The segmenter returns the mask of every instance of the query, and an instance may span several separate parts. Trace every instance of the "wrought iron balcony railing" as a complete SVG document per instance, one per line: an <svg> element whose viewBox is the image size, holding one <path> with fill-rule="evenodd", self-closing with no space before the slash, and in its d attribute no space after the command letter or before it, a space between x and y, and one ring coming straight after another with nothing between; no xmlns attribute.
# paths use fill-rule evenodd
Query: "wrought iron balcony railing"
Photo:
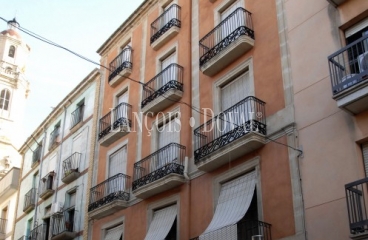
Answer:
<svg viewBox="0 0 368 240"><path fill-rule="evenodd" d="M184 173L184 164L185 153L186 147L176 143L171 143L169 144L134 164L134 171L132 189L135 190L147 184L151 183L172 173L183 175Z"/></svg>
<svg viewBox="0 0 368 240"><path fill-rule="evenodd" d="M53 147L56 142L57 144L57 139L58 139L60 132L60 127L56 127L50 134L49 149L49 150Z"/></svg>
<svg viewBox="0 0 368 240"><path fill-rule="evenodd" d="M181 7L176 4L173 4L156 19L151 25L151 36L150 41L151 45L154 42L172 27L176 26L177 27L181 28Z"/></svg>
<svg viewBox="0 0 368 240"><path fill-rule="evenodd" d="M47 238L46 234L47 230L47 226L44 224L40 224L42 225L39 225L32 230L30 232L30 236L26 239L29 240L46 240Z"/></svg>
<svg viewBox="0 0 368 240"><path fill-rule="evenodd" d="M101 139L112 131L120 131L120 127L123 126L131 126L132 112L132 107L130 104L126 103L121 103L99 120L99 133L98 138Z"/></svg>
<svg viewBox="0 0 368 240"><path fill-rule="evenodd" d="M52 237L53 237L65 232L75 232L76 228L75 223L76 223L75 219L79 219L77 217L77 211L72 210L74 211L65 210L65 211L53 214L51 217L51 224L52 222L51 229Z"/></svg>
<svg viewBox="0 0 368 240"><path fill-rule="evenodd" d="M27 236L23 236L18 239L19 240L28 240L28 237Z"/></svg>
<svg viewBox="0 0 368 240"><path fill-rule="evenodd" d="M271 224L270 224L256 220L248 220L246 221L241 221L237 223L236 228L237 239L242 240L272 240L271 229ZM233 239L234 235L234 227L235 226L231 225L209 233L204 239L214 239L212 240L221 239ZM199 236L191 239L192 240L200 240Z"/></svg>
<svg viewBox="0 0 368 240"><path fill-rule="evenodd" d="M233 106L211 119L196 129L194 131L195 145L194 158L196 164L200 162L202 158L240 138L251 132L256 132L266 136L266 128L265 103L253 96L249 96L237 103Z"/></svg>
<svg viewBox="0 0 368 240"><path fill-rule="evenodd" d="M363 179L359 180L345 185L346 198L347 202L348 214L349 220L350 234L358 234L363 233L368 231L368 213L366 204L368 199L368 177Z"/></svg>
<svg viewBox="0 0 368 240"><path fill-rule="evenodd" d="M113 201L118 200L129 201L130 195L131 177L121 173L116 175L95 186L90 189L90 197L89 201L88 212L94 210Z"/></svg>
<svg viewBox="0 0 368 240"><path fill-rule="evenodd" d="M7 219L0 218L0 232L1 234L5 234L6 233Z"/></svg>
<svg viewBox="0 0 368 240"><path fill-rule="evenodd" d="M39 161L40 161L41 157L42 147L42 145L38 145L34 152L33 151L32 160L32 165Z"/></svg>
<svg viewBox="0 0 368 240"><path fill-rule="evenodd" d="M53 184L54 180L55 172L50 172L40 180L40 196L49 190L54 190L53 188Z"/></svg>
<svg viewBox="0 0 368 240"><path fill-rule="evenodd" d="M119 73L123 71L125 69L132 69L132 49L130 46L126 46L118 56L113 60L112 61L109 66L110 71L109 80L110 81L115 77L119 75Z"/></svg>
<svg viewBox="0 0 368 240"><path fill-rule="evenodd" d="M85 105L80 105L76 110L71 113L71 118L70 129L71 129L75 126L80 122L83 120L84 106Z"/></svg>
<svg viewBox="0 0 368 240"><path fill-rule="evenodd" d="M81 157L81 153L75 152L69 157L63 161L63 165L62 178L63 178L75 172L79 172L80 161Z"/></svg>
<svg viewBox="0 0 368 240"><path fill-rule="evenodd" d="M329 68L333 94L335 95L363 81L368 81L368 35L367 35L351 43L328 57L329 64Z"/></svg>
<svg viewBox="0 0 368 240"><path fill-rule="evenodd" d="M168 66L148 82L143 85L143 100L141 104L142 108L155 99L160 96L165 94L168 91L172 89L176 90L183 91L183 67L177 64L173 63Z"/></svg>
<svg viewBox="0 0 368 240"><path fill-rule="evenodd" d="M238 8L233 12L221 22L212 30L199 41L200 62L200 66L202 66L211 59L220 53L241 36L248 36L254 40L254 34L252 20L250 12L242 8Z"/></svg>
<svg viewBox="0 0 368 240"><path fill-rule="evenodd" d="M25 195L24 200L23 212L24 211L25 211L30 207L35 205L36 197L36 191L37 189L35 188L30 189Z"/></svg>

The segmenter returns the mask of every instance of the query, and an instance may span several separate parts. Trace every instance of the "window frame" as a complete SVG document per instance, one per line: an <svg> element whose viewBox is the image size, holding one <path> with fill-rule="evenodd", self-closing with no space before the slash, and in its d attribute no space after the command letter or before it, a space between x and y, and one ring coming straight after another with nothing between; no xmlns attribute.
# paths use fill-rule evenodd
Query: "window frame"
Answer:
<svg viewBox="0 0 368 240"><path fill-rule="evenodd" d="M7 88L5 88L0 91L0 111L9 111L10 109L10 105L11 91Z"/></svg>
<svg viewBox="0 0 368 240"><path fill-rule="evenodd" d="M11 45L9 48L8 53L8 57L15 58L16 48L14 45Z"/></svg>

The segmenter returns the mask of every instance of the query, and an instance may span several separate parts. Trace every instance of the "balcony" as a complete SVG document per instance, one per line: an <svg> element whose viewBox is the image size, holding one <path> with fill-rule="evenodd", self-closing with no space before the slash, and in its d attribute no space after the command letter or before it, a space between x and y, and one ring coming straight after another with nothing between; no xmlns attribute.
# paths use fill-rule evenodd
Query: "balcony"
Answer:
<svg viewBox="0 0 368 240"><path fill-rule="evenodd" d="M328 57L329 66L333 97L337 102L338 107L353 114L358 114L368 109L368 35L367 35L346 46Z"/></svg>
<svg viewBox="0 0 368 240"><path fill-rule="evenodd" d="M77 235L76 228L75 223L76 225L75 219L77 219L75 211L67 211L66 209L66 211L54 214L51 218L52 220L51 232L52 234L51 240L69 240L74 239Z"/></svg>
<svg viewBox="0 0 368 240"><path fill-rule="evenodd" d="M183 67L177 64L171 64L143 86L143 100L141 104L142 110L144 114L147 114L148 112L157 113L171 105L175 102L181 99L183 92Z"/></svg>
<svg viewBox="0 0 368 240"><path fill-rule="evenodd" d="M60 127L55 127L55 128L50 134L49 146L49 150L51 150L59 143Z"/></svg>
<svg viewBox="0 0 368 240"><path fill-rule="evenodd" d="M251 13L242 8L238 8L199 41L200 61L199 66L204 75L212 76L220 71L250 50L254 45L254 34L252 22Z"/></svg>
<svg viewBox="0 0 368 240"><path fill-rule="evenodd" d="M12 168L0 181L0 202L5 202L7 198L8 198L17 191L19 184L20 173L20 169L18 168Z"/></svg>
<svg viewBox="0 0 368 240"><path fill-rule="evenodd" d="M71 113L71 118L70 129L71 129L77 125L79 123L83 121L84 105L80 105L76 110Z"/></svg>
<svg viewBox="0 0 368 240"><path fill-rule="evenodd" d="M130 198L130 190L131 178L128 176L121 173L114 176L110 178L90 189L90 196L88 210L89 214L89 218L94 219L99 219L114 213L122 209L128 208L128 202Z"/></svg>
<svg viewBox="0 0 368 240"><path fill-rule="evenodd" d="M25 194L24 201L23 212L27 213L34 209L35 207L36 197L36 193L37 189L35 188L33 188Z"/></svg>
<svg viewBox="0 0 368 240"><path fill-rule="evenodd" d="M53 188L53 184L54 180L55 172L51 172L41 179L40 184L41 185L40 198L44 199L44 200L51 196L55 191Z"/></svg>
<svg viewBox="0 0 368 240"><path fill-rule="evenodd" d="M184 169L185 147L176 143L172 143L167 145L138 162L134 163L134 174L132 187L133 193L136 197L144 199L164 191L171 189L180 185L185 182L184 173Z"/></svg>
<svg viewBox="0 0 368 240"><path fill-rule="evenodd" d="M46 236L47 230L47 226L44 224L40 224L42 225L39 225L32 230L30 232L30 236L26 239L29 240L44 240L48 239L48 236Z"/></svg>
<svg viewBox="0 0 368 240"><path fill-rule="evenodd" d="M368 239L368 213L367 209L368 191L368 177L360 180L345 185L346 198L347 202L348 213L350 232L350 239Z"/></svg>
<svg viewBox="0 0 368 240"><path fill-rule="evenodd" d="M215 231L216 232L210 232L204 235L203 234L203 239L209 240L212 239L214 240L219 239L224 239L220 236L232 236L236 238L227 238L230 239L255 240L272 240L271 229L271 224L270 224L256 220L248 220L246 221L241 221L234 225L228 226ZM189 240L199 240L201 237L196 237Z"/></svg>
<svg viewBox="0 0 368 240"><path fill-rule="evenodd" d="M99 136L98 134L99 143L103 146L108 146L122 137L128 134L130 131L132 115L132 105L125 103L121 103L113 109L103 117L99 121Z"/></svg>
<svg viewBox="0 0 368 240"><path fill-rule="evenodd" d="M31 163L32 168L38 163L40 162L42 150L42 145L38 145L34 152L33 151L32 160L32 165Z"/></svg>
<svg viewBox="0 0 368 240"><path fill-rule="evenodd" d="M110 86L114 88L116 86L132 73L132 49L129 45L122 50L122 51L110 64L110 73L108 81Z"/></svg>
<svg viewBox="0 0 368 240"><path fill-rule="evenodd" d="M81 174L79 170L80 165L81 155L80 153L75 152L69 157L63 161L63 165L62 178L61 180L66 184L68 184L70 183L79 177Z"/></svg>
<svg viewBox="0 0 368 240"><path fill-rule="evenodd" d="M197 168L203 171L211 171L229 162L229 159L236 159L261 147L266 144L266 130L265 103L253 96L249 96L213 118L194 130L195 149L194 154L194 160Z"/></svg>
<svg viewBox="0 0 368 240"><path fill-rule="evenodd" d="M151 25L151 34L150 41L151 45L154 50L158 50L162 46L178 34L179 30L181 27L181 7L176 4L172 4L169 8L160 15Z"/></svg>
<svg viewBox="0 0 368 240"><path fill-rule="evenodd" d="M7 223L7 219L4 219L0 218L0 240L6 239L6 231Z"/></svg>

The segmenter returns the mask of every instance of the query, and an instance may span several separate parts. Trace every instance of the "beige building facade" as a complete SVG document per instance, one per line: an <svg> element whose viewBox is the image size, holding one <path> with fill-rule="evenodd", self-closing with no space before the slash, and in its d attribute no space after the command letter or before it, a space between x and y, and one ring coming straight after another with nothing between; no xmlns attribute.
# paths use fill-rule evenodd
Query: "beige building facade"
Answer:
<svg viewBox="0 0 368 240"><path fill-rule="evenodd" d="M290 54L291 75L294 88L293 93L297 131L299 136L299 143L304 151L304 155L299 162L300 166L305 210L306 231L308 239L367 239L367 191L368 141L368 79L368 1L362 0L332 0L326 1L312 0L292 1L282 1L286 14L286 39L288 43Z"/></svg>

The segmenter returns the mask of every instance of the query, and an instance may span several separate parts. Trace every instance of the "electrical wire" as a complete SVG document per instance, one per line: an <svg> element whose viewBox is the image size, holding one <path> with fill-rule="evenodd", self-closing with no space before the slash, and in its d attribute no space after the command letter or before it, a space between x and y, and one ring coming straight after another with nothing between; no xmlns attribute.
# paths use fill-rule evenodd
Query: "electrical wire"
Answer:
<svg viewBox="0 0 368 240"><path fill-rule="evenodd" d="M73 51L56 43L37 34L33 32L18 25L19 26L14 26L17 28L21 31L30 36L48 44L53 46L64 50L82 59L109 71L111 71L111 69L103 65ZM178 100L171 99L168 97L163 95L166 93L160 95L164 97L164 98L173 102L179 103L187 106L198 113L204 116L212 117L214 116L210 115L204 113L199 109L185 102ZM295 148L286 144L276 141L266 136L265 137L265 138L277 144L282 145L289 148L299 152L299 156L303 154L303 151ZM157 91L156 90L139 81L136 80L129 77L124 77L126 78L133 82L137 83L143 86L144 87L148 87L149 89L153 91ZM237 127L242 127L237 124L233 122L230 122L225 119L222 119L219 115L219 119L220 119L226 122L234 125ZM0 19L8 23L9 21L0 16ZM120 73L118 75L123 77Z"/></svg>

